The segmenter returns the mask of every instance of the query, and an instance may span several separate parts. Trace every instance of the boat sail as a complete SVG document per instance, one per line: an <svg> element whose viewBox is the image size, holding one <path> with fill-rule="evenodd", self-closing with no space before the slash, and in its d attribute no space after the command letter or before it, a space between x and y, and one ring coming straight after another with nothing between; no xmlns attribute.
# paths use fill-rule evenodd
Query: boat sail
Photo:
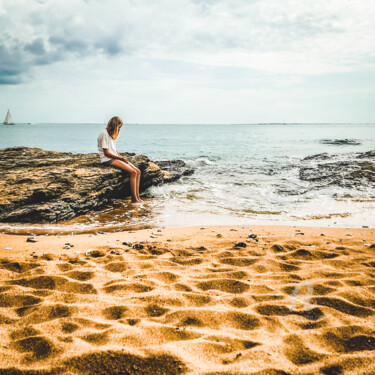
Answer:
<svg viewBox="0 0 375 375"><path fill-rule="evenodd" d="M8 111L4 120L3 124L6 125L14 125L9 109L8 110Z"/></svg>

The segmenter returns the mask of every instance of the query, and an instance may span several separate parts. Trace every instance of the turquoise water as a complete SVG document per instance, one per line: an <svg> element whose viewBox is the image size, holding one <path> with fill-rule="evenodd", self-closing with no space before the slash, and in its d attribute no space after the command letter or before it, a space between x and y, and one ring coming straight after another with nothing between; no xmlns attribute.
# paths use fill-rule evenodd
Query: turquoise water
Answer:
<svg viewBox="0 0 375 375"><path fill-rule="evenodd" d="M299 179L299 168L304 157L320 153L338 154L345 155L349 153L375 150L375 124L304 124L282 125L145 125L125 124L117 141L119 151L145 154L153 160L182 159L195 168L195 174L172 184L150 188L145 194L147 202L145 207L130 208L127 202L116 202L116 207L109 207L103 214L91 214L66 225L101 226L117 229L129 224L144 224L173 226L179 225L236 224L293 224L352 227L365 225L374 226L374 210L375 194L371 186L363 186L359 189L330 187L310 188L307 183ZM96 139L105 124L17 124L13 126L0 126L0 148L15 146L38 147L51 150L88 153L96 151ZM349 139L357 144L349 145L329 144L336 139Z"/></svg>

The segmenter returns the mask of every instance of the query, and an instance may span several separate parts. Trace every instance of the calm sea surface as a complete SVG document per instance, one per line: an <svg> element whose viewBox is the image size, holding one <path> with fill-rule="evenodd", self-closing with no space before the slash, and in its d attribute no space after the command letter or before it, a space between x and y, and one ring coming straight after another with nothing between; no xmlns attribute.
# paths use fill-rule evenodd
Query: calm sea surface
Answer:
<svg viewBox="0 0 375 375"><path fill-rule="evenodd" d="M348 159L351 153L375 150L375 124L367 124L224 125L126 125L122 128L117 144L119 151L145 154L153 160L182 159L195 168L195 173L174 183L150 188L144 194L146 203L142 205L131 205L128 200L119 201L100 212L92 213L76 219L56 225L28 225L28 230L33 229L36 233L44 230L71 232L98 230L117 230L148 225L155 226L180 226L218 224L281 224L354 227L375 226L375 193L370 185L357 188L342 188L335 186L310 186L309 182L300 180L299 171L305 157L320 153L339 154L334 160L341 157ZM96 152L96 139L105 124L17 124L13 126L0 126L0 148L15 146L38 147L49 150L77 152L83 153ZM15 224L0 224L0 230L20 232L26 226ZM335 140L348 140L355 144L336 144Z"/></svg>

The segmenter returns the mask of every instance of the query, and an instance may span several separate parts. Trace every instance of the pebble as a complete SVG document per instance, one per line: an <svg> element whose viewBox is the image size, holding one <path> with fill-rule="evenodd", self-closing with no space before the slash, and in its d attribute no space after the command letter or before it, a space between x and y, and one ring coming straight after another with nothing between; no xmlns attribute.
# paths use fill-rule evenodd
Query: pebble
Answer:
<svg viewBox="0 0 375 375"><path fill-rule="evenodd" d="M371 248L375 248L375 244L373 244L369 247Z"/></svg>
<svg viewBox="0 0 375 375"><path fill-rule="evenodd" d="M156 238L156 236L155 235L151 235L150 238Z"/></svg>
<svg viewBox="0 0 375 375"><path fill-rule="evenodd" d="M235 229L230 229L230 231L238 231Z"/></svg>
<svg viewBox="0 0 375 375"><path fill-rule="evenodd" d="M36 240L35 239L33 236L31 236L29 237L28 237L26 241L29 242L31 242L34 243L38 241Z"/></svg>
<svg viewBox="0 0 375 375"><path fill-rule="evenodd" d="M347 236L352 236L352 234L347 234Z"/></svg>
<svg viewBox="0 0 375 375"><path fill-rule="evenodd" d="M122 246L123 245L127 246L132 247L132 243L128 242L122 242Z"/></svg>
<svg viewBox="0 0 375 375"><path fill-rule="evenodd" d="M160 233L161 231L161 229L159 229L156 231Z"/></svg>
<svg viewBox="0 0 375 375"><path fill-rule="evenodd" d="M135 244L134 246L133 244L133 249L138 249L139 250L144 248L144 245L140 244Z"/></svg>
<svg viewBox="0 0 375 375"><path fill-rule="evenodd" d="M216 232L216 230L212 230L212 232Z"/></svg>
<svg viewBox="0 0 375 375"><path fill-rule="evenodd" d="M202 230L207 229L205 227L201 227L200 230Z"/></svg>
<svg viewBox="0 0 375 375"><path fill-rule="evenodd" d="M255 234L250 234L249 233L248 238L252 239L253 237L253 239L257 238L257 235Z"/></svg>
<svg viewBox="0 0 375 375"><path fill-rule="evenodd" d="M362 228L369 228L369 226L362 226Z"/></svg>
<svg viewBox="0 0 375 375"><path fill-rule="evenodd" d="M166 241L171 242L172 240L171 239L167 239Z"/></svg>
<svg viewBox="0 0 375 375"><path fill-rule="evenodd" d="M64 244L64 249L69 249L72 247L70 245L66 244L65 246Z"/></svg>
<svg viewBox="0 0 375 375"><path fill-rule="evenodd" d="M301 232L297 232L296 235L303 235L305 234Z"/></svg>
<svg viewBox="0 0 375 375"><path fill-rule="evenodd" d="M65 245L67 245L71 247L74 247L74 245L69 243L65 243Z"/></svg>
<svg viewBox="0 0 375 375"><path fill-rule="evenodd" d="M12 248L8 247L6 248L3 249L5 250L12 250Z"/></svg>
<svg viewBox="0 0 375 375"><path fill-rule="evenodd" d="M235 247L243 247L243 248L247 247L246 243L242 242L237 242L239 243L235 244Z"/></svg>
<svg viewBox="0 0 375 375"><path fill-rule="evenodd" d="M218 233L216 237L221 238L222 236L222 234Z"/></svg>
<svg viewBox="0 0 375 375"><path fill-rule="evenodd" d="M321 236L325 236L326 235L322 233Z"/></svg>

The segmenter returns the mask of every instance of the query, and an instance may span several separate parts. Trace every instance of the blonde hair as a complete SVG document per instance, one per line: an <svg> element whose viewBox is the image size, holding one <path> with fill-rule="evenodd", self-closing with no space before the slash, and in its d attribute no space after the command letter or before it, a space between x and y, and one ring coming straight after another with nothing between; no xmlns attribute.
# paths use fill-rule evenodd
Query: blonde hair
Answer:
<svg viewBox="0 0 375 375"><path fill-rule="evenodd" d="M120 131L121 126L123 125L123 122L120 117L116 116L110 119L106 127L108 134L115 140L118 138Z"/></svg>

